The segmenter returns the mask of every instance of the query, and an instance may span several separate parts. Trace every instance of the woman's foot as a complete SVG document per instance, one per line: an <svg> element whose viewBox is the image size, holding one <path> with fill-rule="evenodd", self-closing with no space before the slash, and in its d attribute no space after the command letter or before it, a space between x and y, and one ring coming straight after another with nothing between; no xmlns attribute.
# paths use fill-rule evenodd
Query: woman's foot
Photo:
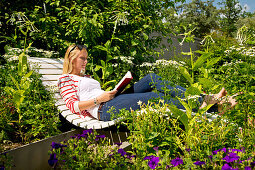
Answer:
<svg viewBox="0 0 255 170"><path fill-rule="evenodd" d="M235 99L235 97L239 94L236 94L227 98L223 98L218 104L218 109L219 115L223 115L227 110L231 109L238 103Z"/></svg>
<svg viewBox="0 0 255 170"><path fill-rule="evenodd" d="M226 96L227 92L224 87L223 87L219 93L217 94L210 95L206 95L204 98L204 100L202 104L199 109L201 109L208 105L213 104L215 104L219 102L220 100L221 102L222 97Z"/></svg>
<svg viewBox="0 0 255 170"><path fill-rule="evenodd" d="M234 107L237 103L237 102L234 98L239 94L232 95L234 96L226 97L227 93L227 92L224 87L223 87L219 93L218 94L210 95L205 96L204 100L200 108L201 109L210 104L218 104L218 109L219 115L223 115L226 111Z"/></svg>

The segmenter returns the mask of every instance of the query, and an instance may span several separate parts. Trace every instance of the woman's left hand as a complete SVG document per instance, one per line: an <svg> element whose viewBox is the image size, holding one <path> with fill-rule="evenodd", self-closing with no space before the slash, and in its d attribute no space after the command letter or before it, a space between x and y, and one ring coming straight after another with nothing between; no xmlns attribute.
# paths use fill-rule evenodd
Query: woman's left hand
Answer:
<svg viewBox="0 0 255 170"><path fill-rule="evenodd" d="M114 91L106 91L101 95L98 97L97 98L97 99L99 103L106 102L114 98L116 93L117 93L117 90L112 90Z"/></svg>

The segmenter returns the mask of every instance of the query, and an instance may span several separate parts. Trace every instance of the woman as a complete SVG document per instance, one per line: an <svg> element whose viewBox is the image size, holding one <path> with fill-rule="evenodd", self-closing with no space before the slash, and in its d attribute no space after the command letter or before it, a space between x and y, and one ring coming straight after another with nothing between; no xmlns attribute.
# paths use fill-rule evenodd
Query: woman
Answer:
<svg viewBox="0 0 255 170"><path fill-rule="evenodd" d="M132 86L132 92L123 94L116 96L117 90L109 91L103 91L100 86L99 82L89 77L84 75L88 57L87 49L86 46L80 45L72 45L66 50L63 68L63 75L59 79L58 85L60 90L61 95L65 102L67 106L72 112L80 115L84 118L93 118L105 121L111 120L111 114L107 111L114 109L114 113L117 114L121 109L125 108L128 110L136 110L140 108L137 102L141 102L147 104L150 99L157 98L163 98L163 92L162 87L165 87L160 79L158 75L154 74L150 74L146 76L140 80ZM201 103L201 108L209 104L213 104L217 103L217 99L222 97L226 95L224 87L218 94L210 96L205 96L204 102L201 96L198 101ZM184 99L184 93L186 89L180 86L172 87L168 85L167 87L170 91L170 93L173 98L177 96ZM167 103L172 103L180 109L186 109L178 102L180 101L174 99L170 99ZM152 84L160 93L151 92L153 91Z"/></svg>

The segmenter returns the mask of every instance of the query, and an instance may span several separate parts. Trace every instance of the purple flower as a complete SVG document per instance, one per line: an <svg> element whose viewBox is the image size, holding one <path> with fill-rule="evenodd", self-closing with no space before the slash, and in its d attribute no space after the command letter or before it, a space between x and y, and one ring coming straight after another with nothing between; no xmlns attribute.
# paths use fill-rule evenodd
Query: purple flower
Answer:
<svg viewBox="0 0 255 170"><path fill-rule="evenodd" d="M223 149L219 149L212 152L214 156L215 155L219 152L222 151L224 151L226 154L226 148L221 148Z"/></svg>
<svg viewBox="0 0 255 170"><path fill-rule="evenodd" d="M251 167L255 167L255 161L250 163Z"/></svg>
<svg viewBox="0 0 255 170"><path fill-rule="evenodd" d="M134 155L127 155L129 154L126 155L128 159L131 159L136 156Z"/></svg>
<svg viewBox="0 0 255 170"><path fill-rule="evenodd" d="M76 156L73 156L72 159L76 161L77 161L77 160Z"/></svg>
<svg viewBox="0 0 255 170"><path fill-rule="evenodd" d="M150 156L145 156L144 160L149 160L155 156L152 155Z"/></svg>
<svg viewBox="0 0 255 170"><path fill-rule="evenodd" d="M232 152L236 152L234 151L239 152L244 152L242 150L236 149L232 149Z"/></svg>
<svg viewBox="0 0 255 170"><path fill-rule="evenodd" d="M233 168L226 163L227 164L225 164L222 166L222 170L233 170Z"/></svg>
<svg viewBox="0 0 255 170"><path fill-rule="evenodd" d="M49 158L48 163L50 166L54 166L58 161L57 157L56 159L56 154L54 153L50 155L50 160Z"/></svg>
<svg viewBox="0 0 255 170"><path fill-rule="evenodd" d="M86 134L86 135L94 133L93 132L93 130L91 129L86 129L88 130L84 130L82 134Z"/></svg>
<svg viewBox="0 0 255 170"><path fill-rule="evenodd" d="M155 169L158 164L159 160L159 157L155 157L151 158L149 162L148 163L148 164L151 169Z"/></svg>
<svg viewBox="0 0 255 170"><path fill-rule="evenodd" d="M62 147L67 147L67 145L63 145L58 143L52 142L51 147L52 145L52 149L56 149L61 148L62 150Z"/></svg>
<svg viewBox="0 0 255 170"><path fill-rule="evenodd" d="M126 151L125 153L124 149L118 149L118 153L122 154L121 155L121 156L125 156L126 155Z"/></svg>
<svg viewBox="0 0 255 170"><path fill-rule="evenodd" d="M223 158L222 159L229 163L230 162L232 162L239 159L240 157L235 153L229 153L228 155Z"/></svg>
<svg viewBox="0 0 255 170"><path fill-rule="evenodd" d="M191 150L192 149L189 148L185 149L187 152L190 152Z"/></svg>
<svg viewBox="0 0 255 170"><path fill-rule="evenodd" d="M227 150L226 148L222 148L221 151L224 151L226 154Z"/></svg>
<svg viewBox="0 0 255 170"><path fill-rule="evenodd" d="M183 164L183 160L180 158L175 158L177 159L173 159L171 162L171 164L175 167L181 164Z"/></svg>
<svg viewBox="0 0 255 170"><path fill-rule="evenodd" d="M206 163L203 161L198 161L193 164L197 165L201 165L200 166Z"/></svg>
<svg viewBox="0 0 255 170"><path fill-rule="evenodd" d="M251 170L251 167L247 166L246 166L244 170Z"/></svg>
<svg viewBox="0 0 255 170"><path fill-rule="evenodd" d="M219 150L216 150L212 152L214 156L215 155L220 151L221 151L221 149L217 149Z"/></svg>
<svg viewBox="0 0 255 170"><path fill-rule="evenodd" d="M97 140L101 139L105 138L105 135L96 135L96 137L95 141L99 141Z"/></svg>

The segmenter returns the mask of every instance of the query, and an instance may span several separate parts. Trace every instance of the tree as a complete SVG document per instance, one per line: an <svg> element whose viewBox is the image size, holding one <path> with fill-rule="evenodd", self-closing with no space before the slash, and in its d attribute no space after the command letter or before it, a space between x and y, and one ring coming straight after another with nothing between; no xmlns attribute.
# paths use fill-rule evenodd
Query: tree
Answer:
<svg viewBox="0 0 255 170"><path fill-rule="evenodd" d="M218 11L214 5L213 7L213 4L214 0L208 0L204 2L205 1L199 0L192 0L192 2L187 4L180 5L177 9L179 15L175 17L177 17L178 23L179 25L183 25L187 27L188 25L192 25L193 29L195 26L196 28L193 33L194 33L196 37L202 37L207 34L213 29L217 29L219 24L218 21ZM167 22L170 22L169 18Z"/></svg>
<svg viewBox="0 0 255 170"><path fill-rule="evenodd" d="M221 14L222 18L221 21L221 25L223 32L225 32L227 37L231 37L235 36L232 34L237 30L236 23L239 19L242 14L242 8L238 0L221 0L223 1L218 4L223 5L223 7L221 7Z"/></svg>

